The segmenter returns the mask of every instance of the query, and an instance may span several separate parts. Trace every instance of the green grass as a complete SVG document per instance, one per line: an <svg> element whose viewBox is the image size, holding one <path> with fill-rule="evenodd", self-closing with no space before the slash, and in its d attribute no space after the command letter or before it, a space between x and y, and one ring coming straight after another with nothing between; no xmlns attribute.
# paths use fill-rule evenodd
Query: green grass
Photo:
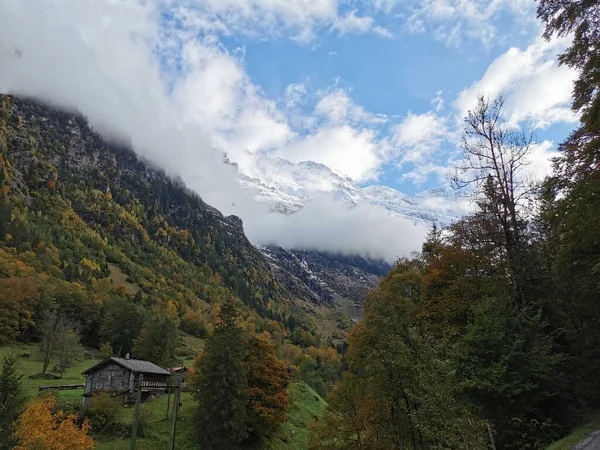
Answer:
<svg viewBox="0 0 600 450"><path fill-rule="evenodd" d="M136 449L142 450L167 449L170 432L171 419L165 417L167 405L167 396L160 396L141 405L141 414L145 419L143 435L136 440ZM176 430L176 448L180 450L197 450L196 437L196 428L194 415L196 407L191 393L182 393L181 399L182 405L179 411ZM97 442L96 449L101 450L124 450L129 449L129 436L122 439L114 438L112 439L100 436L95 436ZM123 419L128 423L132 422L133 407L129 405ZM173 396L171 396L171 406L173 401Z"/></svg>
<svg viewBox="0 0 600 450"><path fill-rule="evenodd" d="M568 436L556 442L549 446L546 450L570 450L574 446L583 440L593 432L599 430L600 430L600 415L597 415L596 417L588 422L584 425L578 428L572 433Z"/></svg>
<svg viewBox="0 0 600 450"><path fill-rule="evenodd" d="M309 437L308 424L315 418L320 418L323 414L327 405L326 401L322 398L310 387L304 383L291 383L289 391L290 407L288 411L288 421L282 424L270 440L265 439L263 443L263 449L280 450L286 449L293 450L302 450L307 448Z"/></svg>
<svg viewBox="0 0 600 450"><path fill-rule="evenodd" d="M116 286L123 285L125 288L128 294L132 294L135 295L141 289L138 285L128 281L128 276L121 271L119 267L113 264L109 263L108 265L110 273L110 277Z"/></svg>
<svg viewBox="0 0 600 450"><path fill-rule="evenodd" d="M0 360L11 352L15 352L19 357L18 371L23 376L22 381L23 389L27 398L32 398L41 393L38 386L45 385L83 384L86 378L80 373L97 363L100 359L95 357L89 358L83 358L74 361L72 367L68 368L62 375L62 378L54 380L48 379L32 379L28 377L41 372L43 364L38 355L38 350L39 346L34 344L12 344L14 345L0 346ZM84 389L61 391L51 391L60 399L70 399L79 398L80 400ZM28 353L29 357L21 356ZM50 367L55 363L52 360Z"/></svg>
<svg viewBox="0 0 600 450"><path fill-rule="evenodd" d="M196 356L201 352L204 347L205 340L188 334L184 332L180 332L180 338L179 345L177 349L177 357L182 360L182 365L186 367L192 366L193 361Z"/></svg>

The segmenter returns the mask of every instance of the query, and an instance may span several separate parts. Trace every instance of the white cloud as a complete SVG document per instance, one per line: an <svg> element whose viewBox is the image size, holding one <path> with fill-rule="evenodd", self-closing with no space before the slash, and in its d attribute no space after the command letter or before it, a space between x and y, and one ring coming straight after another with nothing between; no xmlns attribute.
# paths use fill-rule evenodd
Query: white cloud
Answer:
<svg viewBox="0 0 600 450"><path fill-rule="evenodd" d="M430 32L435 39L449 46L457 47L466 39L476 41L489 47L498 41L498 21L503 15L510 14L518 23L534 23L535 15L535 3L527 0L416 0L405 2L395 2L391 0L372 0L376 5L381 4L391 10L395 7L403 7L396 15L404 19L407 29L413 33ZM505 21L502 26L507 26Z"/></svg>
<svg viewBox="0 0 600 450"><path fill-rule="evenodd" d="M554 143L551 141L546 140L532 146L531 150L526 159L525 176L529 178L532 181L539 182L552 173L552 159L558 156Z"/></svg>
<svg viewBox="0 0 600 450"><path fill-rule="evenodd" d="M361 182L376 178L378 170L383 162L386 146L384 142L378 140L377 134L374 130L364 129L356 129L348 125L332 125L317 129L315 133L310 135L276 151L277 155L295 163L303 161L312 161L324 164L331 168L347 175L357 182Z"/></svg>
<svg viewBox="0 0 600 450"><path fill-rule="evenodd" d="M359 33L364 33L371 30L373 28L375 20L371 17L367 16L361 17L356 16L357 10L352 10L344 16L336 18L334 28L338 30L343 34L350 32L355 31Z"/></svg>
<svg viewBox="0 0 600 450"><path fill-rule="evenodd" d="M570 108L572 86L577 73L565 66L558 67L556 56L568 43L564 39L547 42L540 37L524 50L513 47L492 62L481 79L460 93L454 104L458 114L462 117L466 115L468 110L473 107L479 94L487 95L493 98L502 93L506 98L505 112L509 121L516 123L525 120L532 120L535 127L543 127L556 122L564 122L571 123L577 120Z"/></svg>
<svg viewBox="0 0 600 450"><path fill-rule="evenodd" d="M359 105L355 104L346 91L342 89L335 89L322 97L317 104L315 108L315 113L326 118L333 123L338 124L347 122L362 123L383 123L387 121L386 116L377 116L366 111Z"/></svg>
<svg viewBox="0 0 600 450"><path fill-rule="evenodd" d="M383 37L390 37L391 33L375 23L371 16L358 16L355 9L344 15L340 13L340 0L308 0L298 1L276 0L207 0L200 2L188 0L177 8L177 19L187 27L194 27L199 30L229 34L235 33L257 37L281 37L284 32L292 35L293 40L305 43L313 41L320 30L336 30L343 34L372 32Z"/></svg>
<svg viewBox="0 0 600 450"><path fill-rule="evenodd" d="M401 163L408 162L421 162L428 159L433 151L439 148L442 141L449 133L445 123L445 119L430 111L423 114L416 114L410 113L397 125L393 128L393 140L396 147L396 152L399 154Z"/></svg>
<svg viewBox="0 0 600 450"><path fill-rule="evenodd" d="M392 262L400 256L408 254L419 249L428 231L428 227L421 223L416 223L408 219L391 216L381 208L367 204L360 204L349 210L338 202L321 199L310 203L297 213L287 216L274 213L271 218L259 227L245 223L245 228L250 238L265 245L274 243L289 248L317 249L348 254L358 254L385 259Z"/></svg>
<svg viewBox="0 0 600 450"><path fill-rule="evenodd" d="M388 116L372 114L353 101L346 90L335 87L331 90L317 92L319 99L312 114L298 119L305 127L304 134L297 136L287 144L275 150L275 154L296 163L304 161L312 161L324 164L350 177L359 183L376 178L380 167L388 158L389 144L387 139L382 137L380 127L388 122Z"/></svg>
<svg viewBox="0 0 600 450"><path fill-rule="evenodd" d="M399 1L400 0L371 0L372 3L375 8L389 14Z"/></svg>
<svg viewBox="0 0 600 450"><path fill-rule="evenodd" d="M287 86L284 92L284 101L287 108L293 108L304 103L305 101L305 96L307 92L306 85L303 83L292 83Z"/></svg>
<svg viewBox="0 0 600 450"><path fill-rule="evenodd" d="M435 111L438 112L442 110L444 106L443 92L442 90L438 90L436 94L436 96L431 102L432 105Z"/></svg>
<svg viewBox="0 0 600 450"><path fill-rule="evenodd" d="M447 185L448 183L449 168L452 164L442 165L437 164L430 160L424 161L414 165L412 169L402 174L399 181L409 181L418 186L423 185L432 175L436 177L438 182L443 185Z"/></svg>

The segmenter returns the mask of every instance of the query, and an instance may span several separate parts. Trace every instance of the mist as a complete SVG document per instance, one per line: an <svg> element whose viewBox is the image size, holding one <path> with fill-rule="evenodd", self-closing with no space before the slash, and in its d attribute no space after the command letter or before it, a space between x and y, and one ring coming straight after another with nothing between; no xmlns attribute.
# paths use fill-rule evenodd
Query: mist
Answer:
<svg viewBox="0 0 600 450"><path fill-rule="evenodd" d="M92 127L108 139L129 143L140 156L166 171L170 176L180 176L187 186L226 215L235 214L242 218L248 238L255 244L274 244L289 248L304 248L384 258L389 261L418 249L427 231L424 225L389 215L374 207L362 205L350 210L332 201L313 202L297 213L289 216L273 213L254 201L239 185L235 167L223 164L224 151L235 160L236 152L244 149L239 143L254 136L267 137L271 146L286 139L290 132L285 121L272 105L248 79L237 57L228 53L214 36L199 36L195 30L165 22L162 8L169 3L137 1L102 2L83 0L39 0L34 4L17 0L0 0L0 91L37 99L63 109L80 112L87 117ZM248 111L257 112L250 124L242 122ZM261 122L255 118L268 117Z"/></svg>

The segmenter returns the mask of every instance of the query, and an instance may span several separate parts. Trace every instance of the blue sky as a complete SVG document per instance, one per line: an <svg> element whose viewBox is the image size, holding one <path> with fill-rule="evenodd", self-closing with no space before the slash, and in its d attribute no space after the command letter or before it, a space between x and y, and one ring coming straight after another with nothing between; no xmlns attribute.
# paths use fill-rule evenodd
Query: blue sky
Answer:
<svg viewBox="0 0 600 450"><path fill-rule="evenodd" d="M297 162L311 160L327 165L362 185L385 184L410 194L447 184L446 174L456 161L462 118L480 93L506 96L506 117L512 125L533 124L540 142L531 157L533 171L542 177L549 170L548 157L577 121L569 108L573 72L556 64L556 54L566 47L567 40L544 42L535 14L536 1L526 0L129 0L125 2L96 2L89 0L40 0L35 9L17 0L0 0L0 32L1 86L75 107L103 126L107 124L140 143L139 148L179 174L198 168L188 176L200 176L207 157L204 146L226 151L246 175L257 176L256 161L264 153ZM179 166L143 134L136 138L139 129L147 132L149 120L170 123L202 135L182 151L186 164ZM14 58L16 48L23 57Z"/></svg>
<svg viewBox="0 0 600 450"><path fill-rule="evenodd" d="M388 155L378 159L369 175L358 170L348 174L362 185L386 184L409 194L446 184L442 168L451 166L466 105L456 106L457 98L470 88L493 96L501 92L507 96L509 112L514 116L515 124L534 123L538 140L542 143L536 163L542 173L548 166L543 161L573 127L575 119L568 111L570 85L573 74L565 68L557 68L554 56L565 46L564 42L545 43L540 37L540 25L535 18L535 2L432 0L413 4L391 0L384 3L388 8L377 8L377 2L352 2L338 5L337 16L350 13L357 17L369 17L373 22L369 30L342 30L314 23L310 39L298 40L299 28L288 25L282 17L272 30L248 21L239 29L233 18L220 19L225 31L217 34L219 43L238 60L250 82L260 89L265 98L274 101L278 108L285 110L286 90L292 85L302 85L302 96L292 113L314 118L317 103L332 92L343 92L353 104L367 112L385 118L384 122L375 124L356 121L351 125L356 129L376 130L375 146L384 147L394 139L394 129L411 114L417 118L429 114L438 119L434 124L445 129L420 151L428 154L422 158L404 158L402 145L390 144L396 148L387 151ZM292 127L298 139L315 134L315 127ZM524 101L545 103L538 99L550 90L555 99L542 106L523 105ZM297 155L285 150L281 156L297 161L302 159L302 146L296 146ZM348 165L331 163L333 158L325 158L321 161L342 171ZM506 58L506 68L499 64L490 72L490 65ZM410 140L410 146L419 147L419 135ZM314 150L306 154L307 159L320 159ZM510 65L522 66L523 71L511 73ZM315 141L324 146L328 145L327 138ZM263 11L258 0L253 5L259 11ZM433 102L436 97L442 101L437 108ZM380 27L384 32L374 32L373 27ZM555 110L551 117L544 114L549 110ZM541 83L548 85L545 89L537 89ZM316 121L324 127L328 126L326 121ZM344 151L340 149L340 158L344 160ZM425 171L424 165L436 166Z"/></svg>

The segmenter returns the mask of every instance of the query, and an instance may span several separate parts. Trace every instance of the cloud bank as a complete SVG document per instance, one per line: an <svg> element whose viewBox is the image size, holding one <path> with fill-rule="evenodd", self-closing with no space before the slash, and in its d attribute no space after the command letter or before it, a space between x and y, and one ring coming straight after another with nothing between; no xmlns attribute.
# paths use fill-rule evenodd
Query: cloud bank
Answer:
<svg viewBox="0 0 600 450"><path fill-rule="evenodd" d="M234 156L242 152L275 149L295 160L300 153L328 163L334 168L348 172L358 179L370 177L382 159L375 132L354 123L356 115L367 114L337 91L327 104L324 98L319 114L326 118L304 138L299 137L282 111L250 81L237 54L226 50L215 35L198 33L201 28L232 27L230 23L214 24L196 23L202 16L180 8L164 10L166 3L141 1L103 2L87 0L39 0L35 5L17 0L0 0L0 90L40 99L62 108L79 111L89 118L91 125L106 136L130 142L134 150L172 175L179 175L188 186L226 214L236 214L243 218L248 235L253 242L366 254L391 260L417 248L426 230L410 222L391 217L373 207L349 210L332 202L312 205L293 216L274 215L255 203L239 186L234 168L222 164L223 150ZM241 19L250 21L265 2L249 1ZM290 106L301 100L302 88L289 89ZM173 26L165 17L180 16L186 12L186 23ZM311 22L317 16L321 2L313 2L316 11L298 19ZM350 158L341 158L334 152L341 147L353 152ZM207 2L206 7L215 8L215 18L222 2ZM280 17L295 15L279 4L282 8ZM311 154L314 148L321 148L322 152ZM322 13L332 14L331 7Z"/></svg>

